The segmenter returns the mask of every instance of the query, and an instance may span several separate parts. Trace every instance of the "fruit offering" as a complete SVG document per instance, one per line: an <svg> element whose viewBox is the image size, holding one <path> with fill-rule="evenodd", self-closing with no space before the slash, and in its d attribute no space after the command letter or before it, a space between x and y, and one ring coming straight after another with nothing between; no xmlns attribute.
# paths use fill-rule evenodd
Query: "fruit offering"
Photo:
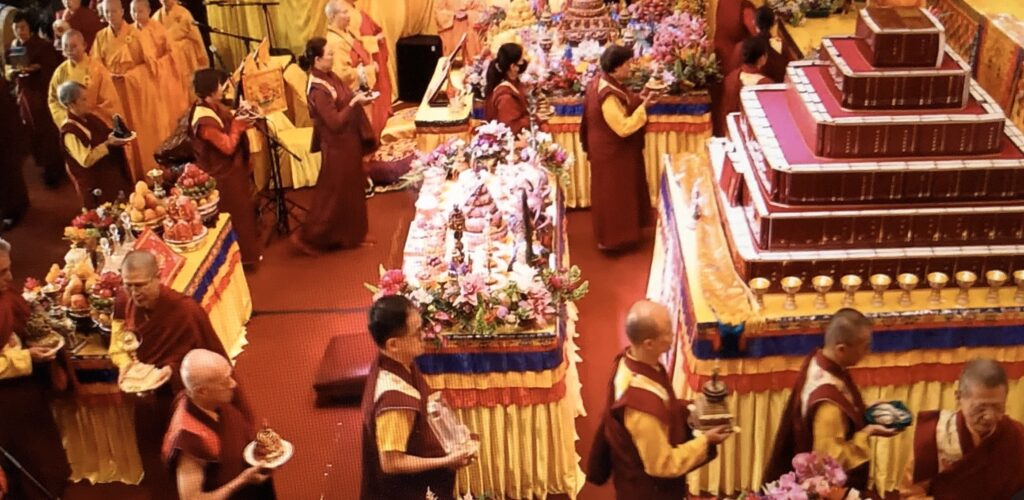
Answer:
<svg viewBox="0 0 1024 500"><path fill-rule="evenodd" d="M153 224L158 222L166 216L166 208L161 200L157 198L148 185L143 181L138 181L135 186L135 189L129 197L129 213L131 222L135 224Z"/></svg>
<svg viewBox="0 0 1024 500"><path fill-rule="evenodd" d="M99 281L100 277L95 271L90 261L84 259L70 269L62 271L54 263L47 276L47 282L56 284L66 280L61 297L61 304L73 312L83 314L89 312L90 306L86 293Z"/></svg>
<svg viewBox="0 0 1024 500"><path fill-rule="evenodd" d="M201 236L206 232L196 202L188 196L177 194L175 190L167 200L167 217L164 221L164 240L171 243L183 243L190 242Z"/></svg>
<svg viewBox="0 0 1024 500"><path fill-rule="evenodd" d="M105 272L100 276L99 280L94 282L92 286L89 290L89 298L90 304L94 310L109 310L113 307L114 301L122 285L122 280L119 274L111 272Z"/></svg>
<svg viewBox="0 0 1024 500"><path fill-rule="evenodd" d="M206 206L219 200L219 193L216 188L216 181L210 175L198 168L195 164L189 163L184 168L176 183L176 187L186 196L196 201L199 206Z"/></svg>

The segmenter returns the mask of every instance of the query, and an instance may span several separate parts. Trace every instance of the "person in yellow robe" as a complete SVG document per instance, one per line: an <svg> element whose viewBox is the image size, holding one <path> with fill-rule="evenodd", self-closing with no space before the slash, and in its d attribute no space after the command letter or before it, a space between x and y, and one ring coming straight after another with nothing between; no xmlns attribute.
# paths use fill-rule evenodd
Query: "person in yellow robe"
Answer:
<svg viewBox="0 0 1024 500"><path fill-rule="evenodd" d="M389 54L386 37L381 26L364 11L357 8L354 0L346 0L351 8L349 32L358 39L369 54L373 61L373 67L376 78L376 84L373 89L381 94L371 105L369 116L373 127L378 136L383 130L389 117L393 114L392 102L393 98L393 88L391 75L389 71Z"/></svg>
<svg viewBox="0 0 1024 500"><path fill-rule="evenodd" d="M471 59L482 50L481 43L477 34L473 27L481 18L488 5L485 0L437 0L434 5L435 19L437 23L438 33L442 40L443 50L446 56L451 52L464 34L466 35L465 50L464 54L467 61Z"/></svg>
<svg viewBox="0 0 1024 500"><path fill-rule="evenodd" d="M349 4L342 0L330 0L324 9L327 19L327 30L325 38L334 55L332 70L351 91L358 92L363 85L370 89L377 89L377 67L370 54L358 36L351 31L353 17L360 14ZM371 117L371 124L378 137L383 127L383 123L387 118L386 114L380 121L374 121ZM372 115L373 101L363 105L368 116Z"/></svg>
<svg viewBox="0 0 1024 500"><path fill-rule="evenodd" d="M190 104L189 95L184 89L186 84L173 59L166 28L160 23L151 19L151 8L148 0L133 0L130 5L132 17L135 21L134 25L143 35L150 38L156 51L158 77L161 93L163 94L168 113L168 117L176 122L187 110Z"/></svg>
<svg viewBox="0 0 1024 500"><path fill-rule="evenodd" d="M104 121L108 127L113 125L112 119L114 114L124 115L123 108L109 72L101 62L91 57L87 51L84 36L76 30L69 30L62 36L62 48L66 60L59 65L51 78L48 91L48 107L55 123L59 128L67 119L67 109L59 102L57 89L66 81L76 81L86 87L86 97L92 105L93 113Z"/></svg>
<svg viewBox="0 0 1024 500"><path fill-rule="evenodd" d="M179 4L178 0L162 0L162 7L155 12L153 18L166 28L170 53L178 73L182 80L189 103L194 99L191 95L192 87L192 78L196 70L211 66L209 58L201 35L197 27L193 24L194 20L190 12Z"/></svg>
<svg viewBox="0 0 1024 500"><path fill-rule="evenodd" d="M154 154L160 144L171 133L173 121L169 116L160 92L158 63L152 39L141 34L138 29L125 21L123 7L120 0L104 0L100 11L109 25L98 33L91 50L92 56L103 63L110 72L126 112L127 125L137 133L137 139L134 146L127 150L134 180L145 179L145 172L156 167Z"/></svg>

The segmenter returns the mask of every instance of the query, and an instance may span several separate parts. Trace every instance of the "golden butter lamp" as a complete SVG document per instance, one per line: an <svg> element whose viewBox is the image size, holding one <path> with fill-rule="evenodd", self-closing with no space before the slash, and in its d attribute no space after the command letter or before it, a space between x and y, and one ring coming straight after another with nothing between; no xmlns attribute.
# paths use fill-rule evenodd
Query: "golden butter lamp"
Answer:
<svg viewBox="0 0 1024 500"><path fill-rule="evenodd" d="M858 291L862 284L862 280L859 276L851 274L843 276L840 280L841 287L845 292L844 297L842 302L843 306L848 307L853 306L855 302L855 293Z"/></svg>
<svg viewBox="0 0 1024 500"><path fill-rule="evenodd" d="M748 282L748 285L755 297L758 306L761 310L765 308L764 300L764 296L767 292L771 284L771 280L761 277L755 277Z"/></svg>
<svg viewBox="0 0 1024 500"><path fill-rule="evenodd" d="M985 273L986 282L989 287L988 293L986 297L986 302L990 304L995 304L999 303L999 290L1006 282L1008 278L1007 274L1000 270L990 270Z"/></svg>
<svg viewBox="0 0 1024 500"><path fill-rule="evenodd" d="M931 272L926 277L929 285L931 289L931 293L929 299L929 304L934 305L940 305L942 301L941 294L941 290L949 283L949 277L945 273L939 272Z"/></svg>
<svg viewBox="0 0 1024 500"><path fill-rule="evenodd" d="M795 298L795 294L799 291L802 285L802 280L799 278L794 276L790 276L782 279L780 283L783 290L787 295L783 307L787 310L795 310L797 307Z"/></svg>
<svg viewBox="0 0 1024 500"><path fill-rule="evenodd" d="M959 290L959 291L956 301L958 306L965 307L969 304L969 296L968 291L977 282L977 275L970 271L959 271L954 274Z"/></svg>
<svg viewBox="0 0 1024 500"><path fill-rule="evenodd" d="M880 307L884 306L884 293L891 284L892 280L888 275L879 273L873 275L868 279L874 292L871 303L874 307Z"/></svg>
<svg viewBox="0 0 1024 500"><path fill-rule="evenodd" d="M1024 269L1019 270L1015 270L1012 275L1017 286L1017 290L1014 296L1014 301L1018 303L1024 303Z"/></svg>
<svg viewBox="0 0 1024 500"><path fill-rule="evenodd" d="M915 289L919 282L919 278L915 274L909 273L903 273L897 276L898 285L902 292L899 301L899 305L903 307L910 307L912 304L911 292Z"/></svg>
<svg viewBox="0 0 1024 500"><path fill-rule="evenodd" d="M827 302L826 295L831 289L835 281L831 277L823 275L813 277L812 282L812 286L817 293L814 304L816 309L827 309Z"/></svg>

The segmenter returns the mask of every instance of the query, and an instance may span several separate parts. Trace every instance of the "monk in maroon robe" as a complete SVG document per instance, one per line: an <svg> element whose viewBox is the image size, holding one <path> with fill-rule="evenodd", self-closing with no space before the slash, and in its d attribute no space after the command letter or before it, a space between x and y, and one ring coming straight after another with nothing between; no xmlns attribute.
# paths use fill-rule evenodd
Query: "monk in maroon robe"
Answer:
<svg viewBox="0 0 1024 500"><path fill-rule="evenodd" d="M741 46L743 50L743 64L725 76L722 83L722 95L718 105L713 110L713 119L718 123L717 128L722 130L723 134L727 134L727 118L729 114L741 111L741 93L743 88L748 86L775 83L763 73L768 60L768 43L760 37L754 37L746 40Z"/></svg>
<svg viewBox="0 0 1024 500"><path fill-rule="evenodd" d="M753 36L763 40L766 51L767 58L761 70L762 74L773 82L780 83L785 80L787 64L785 57L771 45L772 31L775 25L775 17L774 12L769 6L763 6L758 8L755 14L755 21L757 28L757 33ZM736 44L727 67L734 69L738 68L744 64L743 55L743 43Z"/></svg>
<svg viewBox="0 0 1024 500"><path fill-rule="evenodd" d="M256 265L262 258L255 209L252 198L253 188L247 157L248 148L244 132L250 127L250 123L234 118L229 110L221 102L226 75L214 69L204 69L196 72L193 79L194 89L198 99L189 112L191 141L197 166L215 178L220 195L219 210L230 214L241 252L243 265L249 266Z"/></svg>
<svg viewBox="0 0 1024 500"><path fill-rule="evenodd" d="M5 145L4 155L0 155L0 229L5 230L17 224L29 207L29 197L23 174L23 167L28 150L25 146L24 128L19 117L17 104L12 95L6 80L0 78L0 143Z"/></svg>
<svg viewBox="0 0 1024 500"><path fill-rule="evenodd" d="M765 474L765 483L774 481L792 469L792 458L798 454L812 451L832 457L848 474L847 486L866 492L869 480L871 449L867 439L872 436L891 437L900 432L878 425L867 425L865 421L866 406L858 388L851 378L848 369L858 363L869 353L872 328L870 321L858 311L846 307L836 312L825 331L825 347L809 356L805 362L785 408Z"/></svg>
<svg viewBox="0 0 1024 500"><path fill-rule="evenodd" d="M523 57L523 49L519 44L509 43L500 47L495 58L489 65L485 90L486 99L484 111L486 120L493 120L505 124L517 135L523 130L530 128L530 117L526 97L526 90L519 80L519 76L527 68L527 62Z"/></svg>
<svg viewBox="0 0 1024 500"><path fill-rule="evenodd" d="M175 499L175 484L166 473L160 455L163 438L169 422L175 394L184 388L179 369L186 354L193 349L205 349L225 356L225 350L202 307L194 300L168 288L160 283L156 257L146 251L135 251L128 254L121 265L125 294L115 306L114 321L122 326L115 329L110 348L111 359L124 373L133 361L124 350L119 332L125 330L133 331L140 343L136 355L138 361L152 365L162 370L169 381L158 389L152 395L137 402L135 410L136 433L144 469L143 486L159 498Z"/></svg>
<svg viewBox="0 0 1024 500"><path fill-rule="evenodd" d="M307 254L338 248L353 248L364 242L368 229L367 209L364 189L366 181L363 158L377 148L377 138L366 115L364 104L371 101L364 93L354 94L331 70L334 54L324 38L315 38L307 42L305 51L299 58L300 67L309 72L308 97L309 114L313 122L311 151L322 153L320 174L314 192L313 200L303 225L293 237L293 242Z"/></svg>
<svg viewBox="0 0 1024 500"><path fill-rule="evenodd" d="M591 180L592 212L595 237L601 250L621 250L637 244L641 238L643 229L653 225L653 215L648 188L643 150L647 118L646 107L653 95L649 94L642 98L625 88L620 82L628 78L632 50L611 44L601 57L602 73L591 81L585 93L583 114L580 132L581 143L591 165Z"/></svg>
<svg viewBox="0 0 1024 500"><path fill-rule="evenodd" d="M901 491L901 498L933 498L937 500L980 499L1009 499L1024 490L1024 425L1005 414L1008 389L1007 375L999 363L989 359L978 359L967 363L961 375L957 392L958 407L956 411L929 411L918 414L914 439L914 455L907 467Z"/></svg>
<svg viewBox="0 0 1024 500"><path fill-rule="evenodd" d="M405 296L384 296L374 303L369 313L369 331L381 351L368 376L362 401L364 415L362 448L363 452L362 500L422 500L430 490L439 500L453 499L455 470L472 462L477 451L460 446L448 454L429 424L426 403L431 391L413 361L423 350L420 313Z"/></svg>
<svg viewBox="0 0 1024 500"><path fill-rule="evenodd" d="M748 38L757 34L758 30L755 19L756 6L749 0L720 0L718 3L713 43L716 56L722 65L723 73L727 73L736 68L727 65L734 48Z"/></svg>
<svg viewBox="0 0 1024 500"><path fill-rule="evenodd" d="M180 373L185 389L177 401L162 447L163 459L175 478L182 498L194 498L203 493L212 494L230 500L273 500L275 496L268 470L248 465L244 458L244 448L257 436L252 420L245 410L234 404L237 384L233 378L231 365L225 357L211 351L199 349L188 352L182 361Z"/></svg>
<svg viewBox="0 0 1024 500"><path fill-rule="evenodd" d="M64 148L67 170L77 190L84 208L92 209L103 203L116 201L122 193L126 195L132 191L132 184L123 147L131 141L114 137L111 130L102 119L93 114L93 105L87 97L85 87L77 81L67 81L58 88L58 99L67 111L67 118L61 127L61 142Z"/></svg>
<svg viewBox="0 0 1024 500"><path fill-rule="evenodd" d="M715 427L695 438L689 424L688 402L677 399L666 371L658 358L672 346L672 332L670 314L664 306L648 301L640 301L633 305L627 319L627 335L631 345L614 360L616 370L609 384L608 405L595 438L588 462L587 480L596 484L603 484L612 476L617 498L635 498L649 500L675 500L688 498L686 474L704 465L717 456L716 446L731 435L730 426Z"/></svg>
<svg viewBox="0 0 1024 500"><path fill-rule="evenodd" d="M14 287L11 271L11 246L0 238L0 400L4 406L0 413L0 445L10 454L53 495L61 496L71 474L58 430L53 419L46 393L50 383L50 364L58 350L44 347L30 347L23 345L19 335L23 333L31 312L29 306ZM2 498L41 500L49 498L4 457L0 455L0 468L6 471L9 493Z"/></svg>
<svg viewBox="0 0 1024 500"><path fill-rule="evenodd" d="M43 178L46 185L54 188L66 177L59 149L55 147L59 140L59 133L50 116L47 100L50 79L61 60L52 45L35 34L29 15L23 11L19 11L12 17L16 39L12 43L11 52L24 52L23 64L13 70L10 75L16 84L17 97L21 119L30 136L32 153L37 165L43 169Z"/></svg>
<svg viewBox="0 0 1024 500"><path fill-rule="evenodd" d="M97 33L101 30L106 27L106 23L100 18L96 11L95 6L96 1L94 1L92 6L82 6L82 0L63 0L66 9L58 12L56 16L58 20L63 20L70 28L81 32L85 40L87 53L91 49L93 41Z"/></svg>

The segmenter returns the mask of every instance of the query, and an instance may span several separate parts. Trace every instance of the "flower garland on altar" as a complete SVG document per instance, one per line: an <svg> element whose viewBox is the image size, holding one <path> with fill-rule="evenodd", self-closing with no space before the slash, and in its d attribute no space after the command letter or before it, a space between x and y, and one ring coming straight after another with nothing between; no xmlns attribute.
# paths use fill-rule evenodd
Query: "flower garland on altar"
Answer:
<svg viewBox="0 0 1024 500"><path fill-rule="evenodd" d="M844 470L832 457L814 452L797 454L792 461L794 470L782 476L779 480L764 486L764 495L750 494L745 500L857 500L861 498L857 490L845 487L847 476Z"/></svg>

